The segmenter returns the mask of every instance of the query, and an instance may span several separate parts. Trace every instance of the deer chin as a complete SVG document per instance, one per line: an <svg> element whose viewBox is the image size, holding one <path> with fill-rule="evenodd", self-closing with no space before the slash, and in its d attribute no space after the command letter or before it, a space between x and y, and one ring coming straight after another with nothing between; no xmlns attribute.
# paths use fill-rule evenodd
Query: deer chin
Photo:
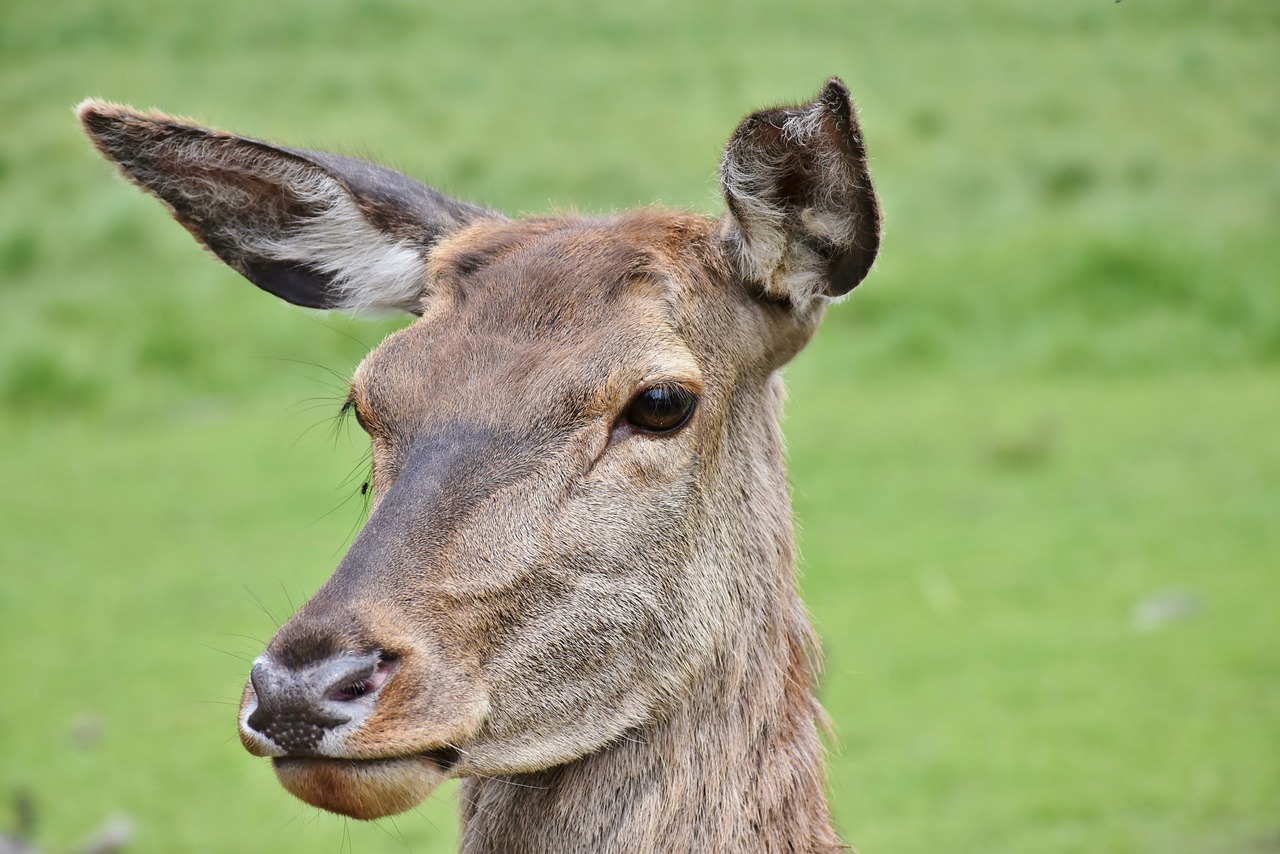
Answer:
<svg viewBox="0 0 1280 854"><path fill-rule="evenodd" d="M372 820L405 812L423 801L449 777L449 773L457 758L456 751L433 751L423 754L391 758L361 760L321 758L276 758L272 760L277 779L287 791L306 803L327 811L362 820Z"/></svg>

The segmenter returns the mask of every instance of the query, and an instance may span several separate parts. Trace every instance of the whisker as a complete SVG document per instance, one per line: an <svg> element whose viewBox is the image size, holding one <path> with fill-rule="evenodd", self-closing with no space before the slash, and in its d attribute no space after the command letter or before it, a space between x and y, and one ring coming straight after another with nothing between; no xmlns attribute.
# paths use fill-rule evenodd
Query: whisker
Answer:
<svg viewBox="0 0 1280 854"><path fill-rule="evenodd" d="M265 646L268 642L256 636L239 633L223 632L217 632L216 635L223 637L238 638L252 641L259 646Z"/></svg>
<svg viewBox="0 0 1280 854"><path fill-rule="evenodd" d="M288 411L310 411L320 408L328 408L335 405L340 407L342 403L342 399L336 395L327 395L303 398L288 406Z"/></svg>
<svg viewBox="0 0 1280 854"><path fill-rule="evenodd" d="M315 422L303 430L295 439L289 448L292 450L310 433L316 428L324 424L332 424L341 420L342 416L340 412L339 414L321 419Z"/></svg>
<svg viewBox="0 0 1280 854"><path fill-rule="evenodd" d="M415 813L435 830L442 833L442 829L423 812L421 806L416 806L411 809Z"/></svg>
<svg viewBox="0 0 1280 854"><path fill-rule="evenodd" d="M258 607L271 621L277 629L281 626L281 623L275 616L266 606L260 598L245 584L243 587L253 601Z"/></svg>
<svg viewBox="0 0 1280 854"><path fill-rule="evenodd" d="M361 460L353 466L340 484L339 488L346 488L363 472L367 476L370 472L372 458L372 454L371 450L367 450Z"/></svg>
<svg viewBox="0 0 1280 854"><path fill-rule="evenodd" d="M245 657L244 655L236 653L213 646L209 644L201 643L199 645L206 648L237 659L245 663L252 663L253 658Z"/></svg>
<svg viewBox="0 0 1280 854"><path fill-rule="evenodd" d="M341 384L340 387L345 389L349 383L349 378L333 369L317 363L286 357L265 357L268 361L284 362L320 370L329 374ZM309 377L304 374L298 374L303 378L316 382L322 382L314 377Z"/></svg>
<svg viewBox="0 0 1280 854"><path fill-rule="evenodd" d="M303 815L305 810L300 807L294 814L294 815L278 828L281 830L285 829Z"/></svg>
<svg viewBox="0 0 1280 854"><path fill-rule="evenodd" d="M353 492L330 510L306 525L304 529L308 529L320 523L336 512L340 510L350 502L355 497L357 493Z"/></svg>
<svg viewBox="0 0 1280 854"><path fill-rule="evenodd" d="M296 612L296 608L289 593L282 580L277 580L281 590L284 594L291 614Z"/></svg>
<svg viewBox="0 0 1280 854"><path fill-rule="evenodd" d="M407 851L412 850L410 845L402 830L399 827L394 816L389 816L388 819L390 821L404 846Z"/></svg>
<svg viewBox="0 0 1280 854"><path fill-rule="evenodd" d="M507 778L502 776L493 776L480 774L476 774L477 777L510 786L528 789L539 790L546 790L551 787L546 786L522 783Z"/></svg>
<svg viewBox="0 0 1280 854"><path fill-rule="evenodd" d="M393 834L384 827L381 821L375 821L368 822L368 823L386 835L386 836L394 841L397 838ZM399 840L399 841L406 844L406 849L408 848L402 835Z"/></svg>
<svg viewBox="0 0 1280 854"><path fill-rule="evenodd" d="M306 319L337 335L344 337L360 346L362 350L362 354L370 351L372 347L360 339L351 334L322 322L319 318L311 315L304 315Z"/></svg>

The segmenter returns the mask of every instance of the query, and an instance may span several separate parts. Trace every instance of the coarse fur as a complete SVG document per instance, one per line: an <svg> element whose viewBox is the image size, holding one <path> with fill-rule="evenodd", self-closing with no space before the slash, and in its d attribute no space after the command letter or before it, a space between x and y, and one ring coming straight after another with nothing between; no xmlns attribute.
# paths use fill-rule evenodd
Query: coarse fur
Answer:
<svg viewBox="0 0 1280 854"><path fill-rule="evenodd" d="M290 301L311 307L398 308L421 316L371 352L354 374L349 402L372 441L374 466L371 517L331 578L273 638L245 685L238 730L249 752L271 757L282 785L306 802L361 819L409 810L447 777L462 778L463 852L833 851L844 848L833 829L824 790L816 641L797 591L792 523L779 419L784 391L778 371L812 337L828 304L866 276L879 246L879 213L851 100L834 78L811 104L762 111L745 119L728 144L721 171L727 211L719 220L654 209L598 218L558 216L513 220L445 197L397 173L345 158L287 149L92 100L79 113L94 144L138 185L157 196L204 245L259 286ZM635 412L654 393L682 401L682 420L656 428Z"/></svg>
<svg viewBox="0 0 1280 854"><path fill-rule="evenodd" d="M730 140L721 163L721 181L728 209L723 232L732 245L743 278L761 283L768 294L803 303L820 296L843 296L865 276L877 253L880 239L880 215L870 178L865 149L848 93L841 82L833 79L812 104L761 111L747 118Z"/></svg>
<svg viewBox="0 0 1280 854"><path fill-rule="evenodd" d="M264 289L305 306L360 311L414 311L420 306L429 250L441 235L480 216L495 218L497 214L455 201L390 170L336 155L288 149L206 128L157 112L143 112L91 99L77 109L83 125L100 152L117 163L126 177L164 202L174 217L214 254Z"/></svg>

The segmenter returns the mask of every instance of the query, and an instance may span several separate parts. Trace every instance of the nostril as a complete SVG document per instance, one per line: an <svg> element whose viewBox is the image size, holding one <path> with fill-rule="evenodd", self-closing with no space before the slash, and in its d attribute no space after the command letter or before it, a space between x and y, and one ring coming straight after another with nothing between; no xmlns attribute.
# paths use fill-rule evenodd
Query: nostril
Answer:
<svg viewBox="0 0 1280 854"><path fill-rule="evenodd" d="M250 673L250 683L252 687L257 701L253 711L248 717L246 722L250 728L259 731L263 730L269 723L270 716L266 713L265 708L270 689L267 675L261 664L255 664Z"/></svg>
<svg viewBox="0 0 1280 854"><path fill-rule="evenodd" d="M262 732L271 725L270 716L266 714L260 705L247 717L246 722L247 726L252 730L256 732Z"/></svg>
<svg viewBox="0 0 1280 854"><path fill-rule="evenodd" d="M330 700L348 702L376 692L383 687L393 674L397 666L396 658L380 652L371 672L367 671L349 674L328 695Z"/></svg>

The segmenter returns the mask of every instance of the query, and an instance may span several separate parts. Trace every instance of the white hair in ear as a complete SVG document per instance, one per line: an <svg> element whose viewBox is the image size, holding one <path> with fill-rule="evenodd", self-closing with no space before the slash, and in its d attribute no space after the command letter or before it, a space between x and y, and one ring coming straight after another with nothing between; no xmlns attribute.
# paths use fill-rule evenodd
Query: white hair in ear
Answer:
<svg viewBox="0 0 1280 854"><path fill-rule="evenodd" d="M276 235L261 234L250 238L245 245L247 251L264 258L288 263L304 259L307 266L326 277L335 307L357 312L416 311L426 296L428 285L426 260L422 248L391 235L371 223L348 192L336 181L317 169L303 179L297 178L289 185L303 204L318 211L315 215L295 220L283 233Z"/></svg>
<svg viewBox="0 0 1280 854"><path fill-rule="evenodd" d="M879 240L879 211L851 101L842 83L833 79L813 103L762 111L746 118L729 142L721 166L721 184L728 208L721 231L741 278L758 286L768 295L787 299L801 307L816 297L842 297L864 277L875 256Z"/></svg>

